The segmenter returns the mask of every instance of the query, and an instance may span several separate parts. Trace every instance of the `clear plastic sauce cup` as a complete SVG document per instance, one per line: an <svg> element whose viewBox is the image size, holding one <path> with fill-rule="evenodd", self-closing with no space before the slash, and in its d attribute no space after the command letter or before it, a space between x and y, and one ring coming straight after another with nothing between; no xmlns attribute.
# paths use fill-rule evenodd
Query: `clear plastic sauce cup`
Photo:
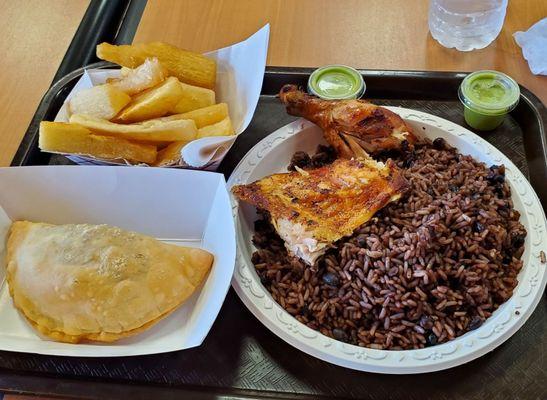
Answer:
<svg viewBox="0 0 547 400"><path fill-rule="evenodd" d="M459 88L458 94L460 100L464 106L464 118L468 125L475 129L483 131L491 130L497 127L503 122L505 115L514 109L518 103L520 95L520 90L518 84L512 78L505 74L497 71L487 70L472 72L462 82Z"/></svg>
<svg viewBox="0 0 547 400"><path fill-rule="evenodd" d="M308 92L323 99L331 100L336 99L354 99L362 97L366 89L365 83L361 74L353 68L343 65L328 65L315 70L310 76L308 83Z"/></svg>

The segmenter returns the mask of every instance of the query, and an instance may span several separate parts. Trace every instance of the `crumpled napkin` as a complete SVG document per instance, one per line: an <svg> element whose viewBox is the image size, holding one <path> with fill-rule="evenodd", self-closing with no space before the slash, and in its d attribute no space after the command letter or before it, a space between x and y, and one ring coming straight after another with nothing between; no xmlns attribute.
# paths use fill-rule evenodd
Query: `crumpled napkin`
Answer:
<svg viewBox="0 0 547 400"><path fill-rule="evenodd" d="M518 31L513 35L518 45L522 48L523 56L528 62L531 72L537 75L547 75L547 17L546 17L536 23L525 32Z"/></svg>

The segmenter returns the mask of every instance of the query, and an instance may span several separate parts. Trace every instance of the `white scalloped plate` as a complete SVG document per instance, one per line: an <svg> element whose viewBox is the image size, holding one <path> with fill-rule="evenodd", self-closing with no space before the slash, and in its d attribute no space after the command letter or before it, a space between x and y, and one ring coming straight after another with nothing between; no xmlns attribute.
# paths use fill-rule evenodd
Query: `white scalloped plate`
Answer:
<svg viewBox="0 0 547 400"><path fill-rule="evenodd" d="M495 164L505 164L506 176L511 188L515 208L521 213L521 221L528 233L523 256L524 266L518 276L519 283L511 299L502 305L481 327L447 343L419 350L393 351L369 349L343 343L323 335L299 322L278 305L260 282L250 258L254 248L251 241L256 214L254 208L245 204L240 204L232 197L233 212L236 223L238 249L235 273L231 283L239 296L252 313L274 333L293 346L311 355L331 363L358 370L381 373L400 374L428 372L450 368L470 361L494 349L516 332L530 316L541 298L547 280L546 265L540 263L540 251L547 252L547 225L544 213L537 196L528 181L513 163L496 148L472 132L454 123L426 113L398 107L386 107L400 115L411 125L418 134L431 138L442 137L464 154L469 154L488 165ZM279 129L255 145L236 167L228 182L229 187L254 181L270 174L285 171L294 152L300 150L311 152L323 141L321 130L312 123L300 119Z"/></svg>

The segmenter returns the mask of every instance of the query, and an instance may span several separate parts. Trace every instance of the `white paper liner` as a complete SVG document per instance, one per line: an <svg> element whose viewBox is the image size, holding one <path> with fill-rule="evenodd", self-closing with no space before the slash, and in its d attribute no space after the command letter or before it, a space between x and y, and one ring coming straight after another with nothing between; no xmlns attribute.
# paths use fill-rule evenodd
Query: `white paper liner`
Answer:
<svg viewBox="0 0 547 400"><path fill-rule="evenodd" d="M166 167L185 168L191 168L215 170L235 141L237 136L247 128L251 121L259 99L266 64L269 36L269 24L267 24L246 40L224 48L204 54L217 61L217 81L215 89L217 103L224 102L228 104L229 112L236 135L227 137L209 137L195 140L187 144L181 151L181 162ZM67 102L77 91L105 83L108 78L120 77L120 69L90 69L85 71L70 93L56 116L55 121L60 122L68 122ZM123 160L109 160L83 155L64 154L72 161L81 165L133 165Z"/></svg>

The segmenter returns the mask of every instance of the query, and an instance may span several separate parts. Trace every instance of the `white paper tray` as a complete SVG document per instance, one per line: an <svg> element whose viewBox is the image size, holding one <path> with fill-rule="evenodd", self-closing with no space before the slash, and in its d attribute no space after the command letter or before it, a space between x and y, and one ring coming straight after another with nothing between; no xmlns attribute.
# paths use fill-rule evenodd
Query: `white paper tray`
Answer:
<svg viewBox="0 0 547 400"><path fill-rule="evenodd" d="M181 163L171 166L182 168L191 167L203 169L215 170L235 141L236 137L245 130L251 121L259 99L265 70L269 38L269 23L245 40L227 47L204 54L217 62L217 80L215 90L217 103L224 102L228 104L229 112L235 131L235 136L221 136L201 138L190 142L181 151L182 159ZM67 96L63 105L55 117L55 121L62 122L68 122L69 116L66 102L76 93L81 90L105 83L108 78L117 78L120 74L120 69L87 69ZM70 160L81 165L127 165L127 163L104 160L88 156L66 155Z"/></svg>
<svg viewBox="0 0 547 400"><path fill-rule="evenodd" d="M224 177L217 173L155 168L46 166L34 167L0 168L0 260L4 249L4 237L11 220L25 220L58 224L75 223L107 224L153 236L167 242L202 247L215 255L215 261L206 281L182 307L144 333L110 344L71 344L55 342L40 336L14 308L5 279L5 267L0 267L0 350L56 355L101 357L138 355L167 352L199 346L207 335L224 301L234 269L235 249L234 226Z"/></svg>

